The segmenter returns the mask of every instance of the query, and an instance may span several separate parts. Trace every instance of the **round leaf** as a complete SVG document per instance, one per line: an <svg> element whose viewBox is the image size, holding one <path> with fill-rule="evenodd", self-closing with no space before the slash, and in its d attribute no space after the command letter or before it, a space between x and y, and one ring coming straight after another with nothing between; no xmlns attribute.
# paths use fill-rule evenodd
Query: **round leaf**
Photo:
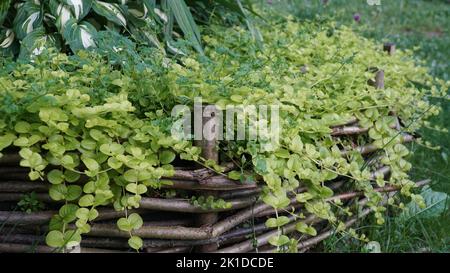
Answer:
<svg viewBox="0 0 450 273"><path fill-rule="evenodd" d="M56 201L62 200L65 199L65 198L67 194L67 187L63 184L60 184L56 185L52 185L49 190L49 194L52 199Z"/></svg>
<svg viewBox="0 0 450 273"><path fill-rule="evenodd" d="M80 186L76 185L71 185L67 187L67 191L66 200L71 201L75 200L79 198L82 192L82 190Z"/></svg>
<svg viewBox="0 0 450 273"><path fill-rule="evenodd" d="M143 245L143 241L140 237L136 236L132 236L128 241L129 246L134 249L137 250L139 250Z"/></svg>
<svg viewBox="0 0 450 273"><path fill-rule="evenodd" d="M48 233L46 237L46 243L48 246L55 247L63 247L65 242L63 233L57 230L53 230Z"/></svg>
<svg viewBox="0 0 450 273"><path fill-rule="evenodd" d="M100 147L100 151L105 154L111 156L120 155L118 154L123 154L124 150L123 146L117 143L110 143L106 144L102 144Z"/></svg>
<svg viewBox="0 0 450 273"><path fill-rule="evenodd" d="M169 150L165 150L160 153L159 157L161 164L168 164L172 162L175 158L176 157L175 153Z"/></svg>
<svg viewBox="0 0 450 273"><path fill-rule="evenodd" d="M92 206L94 203L95 199L93 195L89 194L82 196L78 202L81 207L85 207Z"/></svg>
<svg viewBox="0 0 450 273"><path fill-rule="evenodd" d="M128 216L128 218L129 222L132 228L135 230L139 229L143 225L143 221L141 217L137 213L133 213Z"/></svg>
<svg viewBox="0 0 450 273"><path fill-rule="evenodd" d="M50 183L55 184L60 184L64 181L64 177L63 174L60 170L52 170L47 174L47 178Z"/></svg>
<svg viewBox="0 0 450 273"><path fill-rule="evenodd" d="M73 221L77 218L76 213L78 209L78 206L74 204L66 204L61 207L59 211L59 215L65 223L69 223Z"/></svg>

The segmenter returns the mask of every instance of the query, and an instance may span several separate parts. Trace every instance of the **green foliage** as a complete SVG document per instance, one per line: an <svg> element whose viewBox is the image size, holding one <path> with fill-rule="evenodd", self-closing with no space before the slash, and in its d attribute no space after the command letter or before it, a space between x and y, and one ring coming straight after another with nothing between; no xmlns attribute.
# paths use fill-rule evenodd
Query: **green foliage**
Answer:
<svg viewBox="0 0 450 273"><path fill-rule="evenodd" d="M450 199L448 194L440 192L433 191L428 185L422 189L420 195L414 197L420 199L418 204L414 203L408 204L405 209L400 216L407 219L415 217L428 218L438 217L444 214L448 209L450 203ZM420 206L420 204L426 204L426 206Z"/></svg>
<svg viewBox="0 0 450 273"><path fill-rule="evenodd" d="M47 234L46 238L46 242L49 246L57 248L67 247L68 248L79 245L81 238L79 234L75 231L73 230L69 230L65 232L63 232L56 230L52 230Z"/></svg>
<svg viewBox="0 0 450 273"><path fill-rule="evenodd" d="M10 100L12 104L3 103L0 112L7 113L1 122L2 148L14 145L20 148L21 166L30 168L30 179L34 180L47 178L51 184L49 193L52 200L68 202L52 220L51 229L55 231L48 236L48 245L60 247L62 243L73 244L81 234L89 231L89 222L97 217L96 207L111 203L120 211L139 207L140 198L147 190L148 186L159 188L159 177L172 175L173 168L169 163L179 154L188 149L189 153L198 157L199 150L191 148L191 143L177 141L162 132L159 127L152 124L155 119L151 116L144 118L138 116L131 102L127 98L127 89L133 87L129 78L110 67L99 58L82 53L78 56L69 59L64 55L45 51L34 65L14 63L14 77L2 76L7 82L1 81L5 91L1 95L1 101ZM132 214L117 224L122 229L138 229L137 215ZM67 225L75 221L77 227L75 241L66 237ZM89 178L83 186L71 184L82 176ZM130 241L133 247L139 246L139 240L134 237ZM47 166L58 167L44 174ZM123 81L122 88L116 85L118 81ZM97 89L105 84L104 90ZM10 73L2 69L2 73ZM34 86L28 85L25 80ZM27 90L24 94L21 90Z"/></svg>
<svg viewBox="0 0 450 273"><path fill-rule="evenodd" d="M29 213L41 211L45 208L45 206L37 197L35 192L32 192L28 194L25 194L17 204L20 210Z"/></svg>
<svg viewBox="0 0 450 273"><path fill-rule="evenodd" d="M149 46L153 46L165 52L166 47L171 53L185 55L184 46L178 45L184 41L175 39L183 34L187 44L195 48L199 53L203 52L199 28L196 21L204 22L204 17L209 17L216 13L220 15L233 14L246 17L245 9L238 0L215 1L203 0L190 1L188 6L184 0L166 0L110 1L88 0L52 0L48 1L30 0L15 0L13 1L3 1L0 7L0 54L5 55L16 55L20 53L20 58L27 59L41 53L44 48L56 47L66 52L68 48L74 52L83 49L94 48L98 46L96 39L99 31L109 29L126 36L132 37L135 41ZM241 8L237 9L234 2L238 3ZM195 19L192 13L197 14Z"/></svg>
<svg viewBox="0 0 450 273"><path fill-rule="evenodd" d="M383 1L381 6L369 6L365 1L353 0L334 0L325 5L320 1L274 1L270 8L296 15L300 19L311 19L321 21L335 21L337 25L345 25L350 27L357 33L380 42L394 42L397 48L413 50L415 62L426 66L431 76L448 80L450 73L448 60L450 53L447 49L450 42L448 16L449 6L446 1L407 0L393 1ZM432 149L420 142L409 144L410 155L407 160L413 165L409 173L412 179L417 180L428 178L432 180L431 188L435 191L450 193L450 171L448 158L450 143L448 131L450 127L450 105L448 98L430 98L431 103L441 105L442 109L439 115L429 119L419 131L421 136L441 149ZM406 220L403 216L401 220L394 217L380 228L374 227L364 230L370 237L379 241L382 245L382 251L393 252L416 252L428 249L434 252L448 251L449 230L445 227L449 223L440 216L429 216L425 208L425 213ZM345 240L329 251L348 251L353 252L361 250L358 245L350 244ZM356 12L360 14L361 22L355 22L352 15ZM363 221L360 226L370 225L372 221ZM434 196L445 196L437 192ZM423 210L413 204L419 211ZM444 203L438 203L437 207Z"/></svg>
<svg viewBox="0 0 450 273"><path fill-rule="evenodd" d="M449 245L450 240L448 236L449 232L450 216L447 211L433 217L424 217L420 214L410 217L399 217L395 215L396 211L389 211L392 216L385 214L385 223L381 225L377 225L374 219L369 218L360 225L359 232L364 232L372 242L367 243L357 240L346 234L337 234L326 240L320 250L326 252L348 252L352 253L357 252L366 252L377 251L385 253L422 252L431 252L435 253L440 252L446 253L450 250ZM408 209L403 212L408 213Z"/></svg>
<svg viewBox="0 0 450 273"><path fill-rule="evenodd" d="M190 200L190 201L193 205L201 208L206 210L207 209L224 209L229 208L231 207L231 203L225 201L225 200L221 199L217 199L212 196L206 196L208 197L202 196L192 196Z"/></svg>
<svg viewBox="0 0 450 273"><path fill-rule="evenodd" d="M15 146L20 149L21 165L30 168L30 180L49 178L51 199L65 201L65 205L51 221L47 242L52 246L75 245L90 228L90 221L97 219L97 207L112 204L126 216L117 221L118 228L130 235L129 245L136 250L142 247L142 240L132 233L143 225L138 214L128 214L129 209L138 208L142 196L148 193L148 188L161 188L161 178L173 175L173 160L177 157L210 166L210 162L201 158L199 149L190 142L177 140L169 136L173 120L169 112L175 103L193 105L192 97L201 96L204 102L219 105L279 105L281 133L279 147L270 146L265 140L232 142L225 149L228 156L242 164L240 172L229 174L233 179L242 179L244 170L263 178L264 186L261 199L278 211L286 210L290 202L288 194L305 185L308 194L297 195L297 199L305 204L306 211L339 226L341 215L334 208L340 205L325 200L334 193L326 184L340 175L352 179L354 190L361 190L370 201L365 205L375 210L378 219L382 219L382 195L373 190L374 182L369 179L374 167L368 166L357 152L342 156L340 148L351 149L354 144L350 138L333 139L330 127L344 123L355 116L371 133L356 140L358 144L373 143L384 150L380 157L383 164L391 167L391 176L385 181L380 177L377 182L402 187L401 193L407 198L422 201L413 191L413 183L406 174L411 165L405 160L409 150L401 144L401 137L391 127L390 111L395 111L407 126L406 131L413 132L423 124L423 119L437 113L439 108L429 105L428 97L443 95L432 85L436 82L426 73L426 69L415 65L410 56L411 52L400 52L391 58L380 47L345 28L336 28L332 25L301 24L287 18L281 26L260 26L265 45L262 49L243 27L227 28L212 25L204 37L204 54L193 54L177 62L164 58L161 53L136 46L129 39L118 40L127 46L126 50L99 56L99 52L78 51L77 55L69 57L51 50L43 50L30 64L12 63L0 72L1 147ZM268 241L275 246L292 248L296 243L282 233L282 227L290 220L280 216L267 221L267 225L278 229L278 235ZM368 85L367 80L374 76L366 68L375 66L382 68L386 74L386 90L378 90ZM192 202L204 207L227 207L225 202L197 197ZM299 232L311 235L317 234L312 227L299 224L295 227ZM130 60L131 65L117 66L109 59ZM410 81L410 75L424 86L419 89ZM57 170L47 173L43 171L48 165ZM306 64L310 71L305 74L300 68ZM66 229L74 221L77 229ZM81 187L70 183L81 182Z"/></svg>

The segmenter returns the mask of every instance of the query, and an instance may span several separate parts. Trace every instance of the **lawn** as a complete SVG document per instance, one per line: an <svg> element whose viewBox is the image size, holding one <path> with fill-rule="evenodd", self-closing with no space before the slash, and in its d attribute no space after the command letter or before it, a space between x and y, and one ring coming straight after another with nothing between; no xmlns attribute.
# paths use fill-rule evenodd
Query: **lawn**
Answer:
<svg viewBox="0 0 450 273"><path fill-rule="evenodd" d="M372 1L352 0L333 0L327 1L287 0L285 1L272 1L272 7L280 12L285 14L294 12L300 20L336 20L337 25L351 26L355 31L369 38L379 41L380 45L385 42L394 42L397 48L415 50L417 62L427 66L432 75L448 81L450 72L448 62L450 55L449 45L450 7L449 1L400 0L390 1L380 1L380 5L368 5ZM380 243L382 252L422 252L427 251L448 252L450 243L450 218L448 210L441 214L420 213L411 217L391 216L383 226L377 226L370 220L364 221L359 229L367 234L371 239ZM444 193L450 193L450 138L447 131L450 127L450 104L448 99L435 99L434 103L442 104L442 111L440 115L430 120L430 127L438 126L441 130L437 130L433 128L422 128L421 135L439 149L431 149L414 143L412 149L415 153L410 157L414 167L410 173L414 180L432 178L431 188L435 191L443 192L437 200L435 207L444 206L450 202ZM339 236L335 236L324 243L322 251L364 251L365 245Z"/></svg>

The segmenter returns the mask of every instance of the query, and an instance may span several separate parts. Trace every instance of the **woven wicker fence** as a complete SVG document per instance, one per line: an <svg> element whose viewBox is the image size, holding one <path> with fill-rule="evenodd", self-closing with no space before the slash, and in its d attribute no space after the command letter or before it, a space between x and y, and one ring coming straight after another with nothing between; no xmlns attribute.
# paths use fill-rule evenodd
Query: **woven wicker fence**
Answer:
<svg viewBox="0 0 450 273"><path fill-rule="evenodd" d="M270 237L277 234L278 230L266 227L265 220L275 214L275 210L258 199L261 189L260 177L251 183L242 183L227 178L208 169L191 167L177 167L173 177L166 177L173 183L162 187L179 191L186 191L195 195L212 196L223 199L231 204L229 208L206 209L194 205L190 200L182 199L158 198L143 197L139 209L135 210L144 218L144 225L133 233L144 239L144 251L164 253L187 252L270 252L275 250L268 242ZM15 150L11 150L0 159L0 252L54 252L54 249L45 245L45 236L50 218L57 213L57 203L48 196L48 183L28 181L28 169L19 166L20 157ZM123 217L123 212L108 207L99 210L99 216L94 222L89 233L83 235L81 246L63 250L67 252L121 252L130 251L127 241L129 234L118 229L115 224L118 218ZM318 231L318 235L313 237L302 237L298 244L298 252L304 252L333 234L334 230L329 228L325 221L313 215L306 215L305 219L299 220L287 213L291 222L282 228L285 234L293 233L298 220L313 225ZM362 205L367 201L362 192L345 192L346 177L340 177L326 185L336 193L329 200L339 199L346 205ZM351 139L358 135L367 134L367 130L359 126L356 118L350 122L333 128L332 137ZM30 192L35 192L35 197L44 203L47 210L33 213L28 213L17 210L17 202ZM390 169L368 156L378 150L373 144L353 148L366 157L370 165L377 166L377 170L370 175L374 181L377 175L389 176ZM202 148L202 157L218 161L217 141L211 140L194 143ZM384 74L382 70L374 69L375 77L369 83L378 88L384 88ZM344 223L348 227L370 213L370 209L364 209ZM376 192L386 192L386 199L399 189L392 186L376 188ZM291 196L290 207L297 212L302 209L302 204L297 202L295 196ZM383 48L391 54L395 53L395 45L387 43ZM221 163L227 173L235 168L234 163ZM414 136L402 133L403 143L414 141ZM426 180L417 182L417 186L423 186L430 181ZM401 122L396 122L395 128L401 132ZM307 188L298 188L297 193L304 192ZM343 156L351 151L341 150Z"/></svg>

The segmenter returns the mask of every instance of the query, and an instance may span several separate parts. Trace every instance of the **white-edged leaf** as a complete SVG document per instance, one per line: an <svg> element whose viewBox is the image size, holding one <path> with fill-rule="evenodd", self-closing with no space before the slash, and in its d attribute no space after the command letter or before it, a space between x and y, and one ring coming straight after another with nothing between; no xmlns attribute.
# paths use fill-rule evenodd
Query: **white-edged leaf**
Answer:
<svg viewBox="0 0 450 273"><path fill-rule="evenodd" d="M117 24L125 27L127 24L127 22L120 8L117 4L104 2L102 1L94 1L92 7L95 12L100 15L105 17L109 20Z"/></svg>
<svg viewBox="0 0 450 273"><path fill-rule="evenodd" d="M85 17L89 12L91 8L92 4L92 0L63 0L64 3L68 6L69 6L75 18L79 21Z"/></svg>
<svg viewBox="0 0 450 273"><path fill-rule="evenodd" d="M168 21L168 18L167 14L160 10L161 9L155 8L154 9L154 13L165 23L169 22Z"/></svg>
<svg viewBox="0 0 450 273"><path fill-rule="evenodd" d="M142 3L131 3L131 2L127 5L128 9L128 13L138 19L142 19L141 20L146 18L148 14L148 9L146 5Z"/></svg>
<svg viewBox="0 0 450 273"><path fill-rule="evenodd" d="M23 39L30 33L37 28L42 25L42 11L40 5L36 4L32 1L28 1L18 7L17 14L14 20L13 25L14 31L16 35L19 39Z"/></svg>
<svg viewBox="0 0 450 273"><path fill-rule="evenodd" d="M13 44L15 37L15 35L12 29L5 29L0 32L0 47L3 48L8 48Z"/></svg>
<svg viewBox="0 0 450 273"><path fill-rule="evenodd" d="M61 32L63 32L65 27L65 26L70 19L74 18L68 6L60 4L57 8L56 10L56 14L55 15L57 19L56 20L56 25L60 31Z"/></svg>
<svg viewBox="0 0 450 273"><path fill-rule="evenodd" d="M90 23L86 22L77 23L75 19L72 19L67 22L63 35L72 50L72 51L76 51L96 47L95 40L97 33L96 29Z"/></svg>

